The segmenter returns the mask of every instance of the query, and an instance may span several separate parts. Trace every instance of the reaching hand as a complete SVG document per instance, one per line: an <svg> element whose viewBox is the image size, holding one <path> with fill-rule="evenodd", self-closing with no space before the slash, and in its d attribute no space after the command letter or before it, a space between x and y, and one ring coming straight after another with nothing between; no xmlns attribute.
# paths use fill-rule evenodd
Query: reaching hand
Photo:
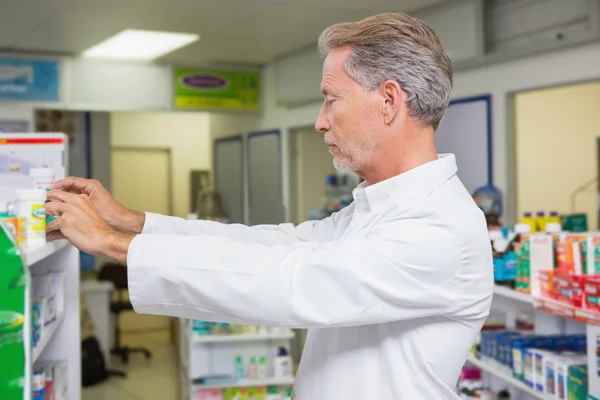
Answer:
<svg viewBox="0 0 600 400"><path fill-rule="evenodd" d="M47 226L47 239L67 238L76 248L93 255L104 255L112 258L121 263L125 263L129 244L134 236L116 232L105 222L92 202L91 198L85 194L76 194L63 191L54 190L47 193L46 214L56 216Z"/></svg>
<svg viewBox="0 0 600 400"><path fill-rule="evenodd" d="M53 184L52 188L75 194L83 194L87 195L101 216L108 225L119 232L128 233L141 233L146 215L128 210L116 201L112 196L102 185L99 181L75 177L70 177L63 180L58 181Z"/></svg>

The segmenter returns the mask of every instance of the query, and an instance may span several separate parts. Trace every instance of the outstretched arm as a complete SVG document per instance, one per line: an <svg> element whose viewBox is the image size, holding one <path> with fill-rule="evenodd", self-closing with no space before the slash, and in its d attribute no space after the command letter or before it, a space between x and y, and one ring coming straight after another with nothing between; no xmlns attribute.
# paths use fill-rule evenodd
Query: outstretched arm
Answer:
<svg viewBox="0 0 600 400"><path fill-rule="evenodd" d="M439 225L430 228L421 220L393 221L377 233L348 242L316 243L270 246L206 236L141 235L132 240L128 253L129 294L137 312L206 320L284 326L299 328L364 325L452 313L458 302L461 278L459 274L461 259L458 246L447 228ZM414 233L428 228L427 240Z"/></svg>
<svg viewBox="0 0 600 400"><path fill-rule="evenodd" d="M295 227L291 224L275 225L265 225L250 227L238 224L224 224L208 221L190 221L179 218L150 213L141 213L128 210L117 202L99 181L73 177L54 183L53 188L60 191L79 195L83 194L87 195L103 219L110 227L119 232L128 234L151 233L181 235L210 235L244 242L259 243L267 245L290 244L303 241L322 242L331 240L339 220L350 215L351 210L347 209L321 221L310 221Z"/></svg>
<svg viewBox="0 0 600 400"><path fill-rule="evenodd" d="M297 226L291 224L247 226L240 224L225 224L211 221L195 220L190 220L150 213L146 213L142 233L148 233L172 235L209 235L241 242L258 243L269 246L274 245L288 245L300 242L324 242L331 241L339 220L350 216L352 209L346 209L320 221L308 221Z"/></svg>

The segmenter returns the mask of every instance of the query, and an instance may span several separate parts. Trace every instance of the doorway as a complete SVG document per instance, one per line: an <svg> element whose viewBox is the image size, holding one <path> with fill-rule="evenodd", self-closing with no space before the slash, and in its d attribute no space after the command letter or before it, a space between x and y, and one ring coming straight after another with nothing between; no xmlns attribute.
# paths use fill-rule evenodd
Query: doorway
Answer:
<svg viewBox="0 0 600 400"><path fill-rule="evenodd" d="M173 214L172 195L171 153L170 149L160 148L115 147L111 148L111 173L112 193L116 200L123 204L126 208L142 212L151 212L169 215ZM154 330L170 329L170 321L168 317L138 314L131 312L121 314L120 325L123 332L132 332Z"/></svg>
<svg viewBox="0 0 600 400"><path fill-rule="evenodd" d="M597 212L598 208L598 157L596 144L600 133L597 116L600 105L600 82L588 82L564 86L516 93L514 98L516 204L519 217L525 211L556 211L561 214L586 213L590 229L596 229L598 222Z"/></svg>

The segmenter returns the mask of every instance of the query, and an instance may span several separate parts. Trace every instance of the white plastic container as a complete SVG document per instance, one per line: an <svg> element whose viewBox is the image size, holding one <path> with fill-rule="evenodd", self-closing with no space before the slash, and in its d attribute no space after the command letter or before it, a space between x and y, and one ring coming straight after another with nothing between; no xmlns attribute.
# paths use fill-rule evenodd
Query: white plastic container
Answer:
<svg viewBox="0 0 600 400"><path fill-rule="evenodd" d="M24 247L31 248L44 246L46 242L46 217L45 213L46 189L21 189L16 191L16 207L17 217L22 218L23 238Z"/></svg>
<svg viewBox="0 0 600 400"><path fill-rule="evenodd" d="M30 169L29 174L33 181L33 188L38 189L43 189L47 191L51 189L51 186L54 181L55 177L55 172L53 168L34 168Z"/></svg>
<svg viewBox="0 0 600 400"><path fill-rule="evenodd" d="M292 376L292 361L291 357L288 352L284 347L280 347L277 355L274 360L274 376L276 379L287 378Z"/></svg>

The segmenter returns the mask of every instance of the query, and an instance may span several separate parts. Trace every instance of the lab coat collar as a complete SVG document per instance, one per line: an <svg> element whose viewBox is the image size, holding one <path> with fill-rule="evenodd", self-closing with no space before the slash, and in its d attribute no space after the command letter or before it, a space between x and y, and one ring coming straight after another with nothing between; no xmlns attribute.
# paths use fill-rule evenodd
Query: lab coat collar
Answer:
<svg viewBox="0 0 600 400"><path fill-rule="evenodd" d="M391 202L395 202L427 195L457 173L457 166L454 154L439 154L437 160L424 164L399 175L373 185L370 185L366 182L361 183L353 192L356 211L376 211L380 208L384 208Z"/></svg>

